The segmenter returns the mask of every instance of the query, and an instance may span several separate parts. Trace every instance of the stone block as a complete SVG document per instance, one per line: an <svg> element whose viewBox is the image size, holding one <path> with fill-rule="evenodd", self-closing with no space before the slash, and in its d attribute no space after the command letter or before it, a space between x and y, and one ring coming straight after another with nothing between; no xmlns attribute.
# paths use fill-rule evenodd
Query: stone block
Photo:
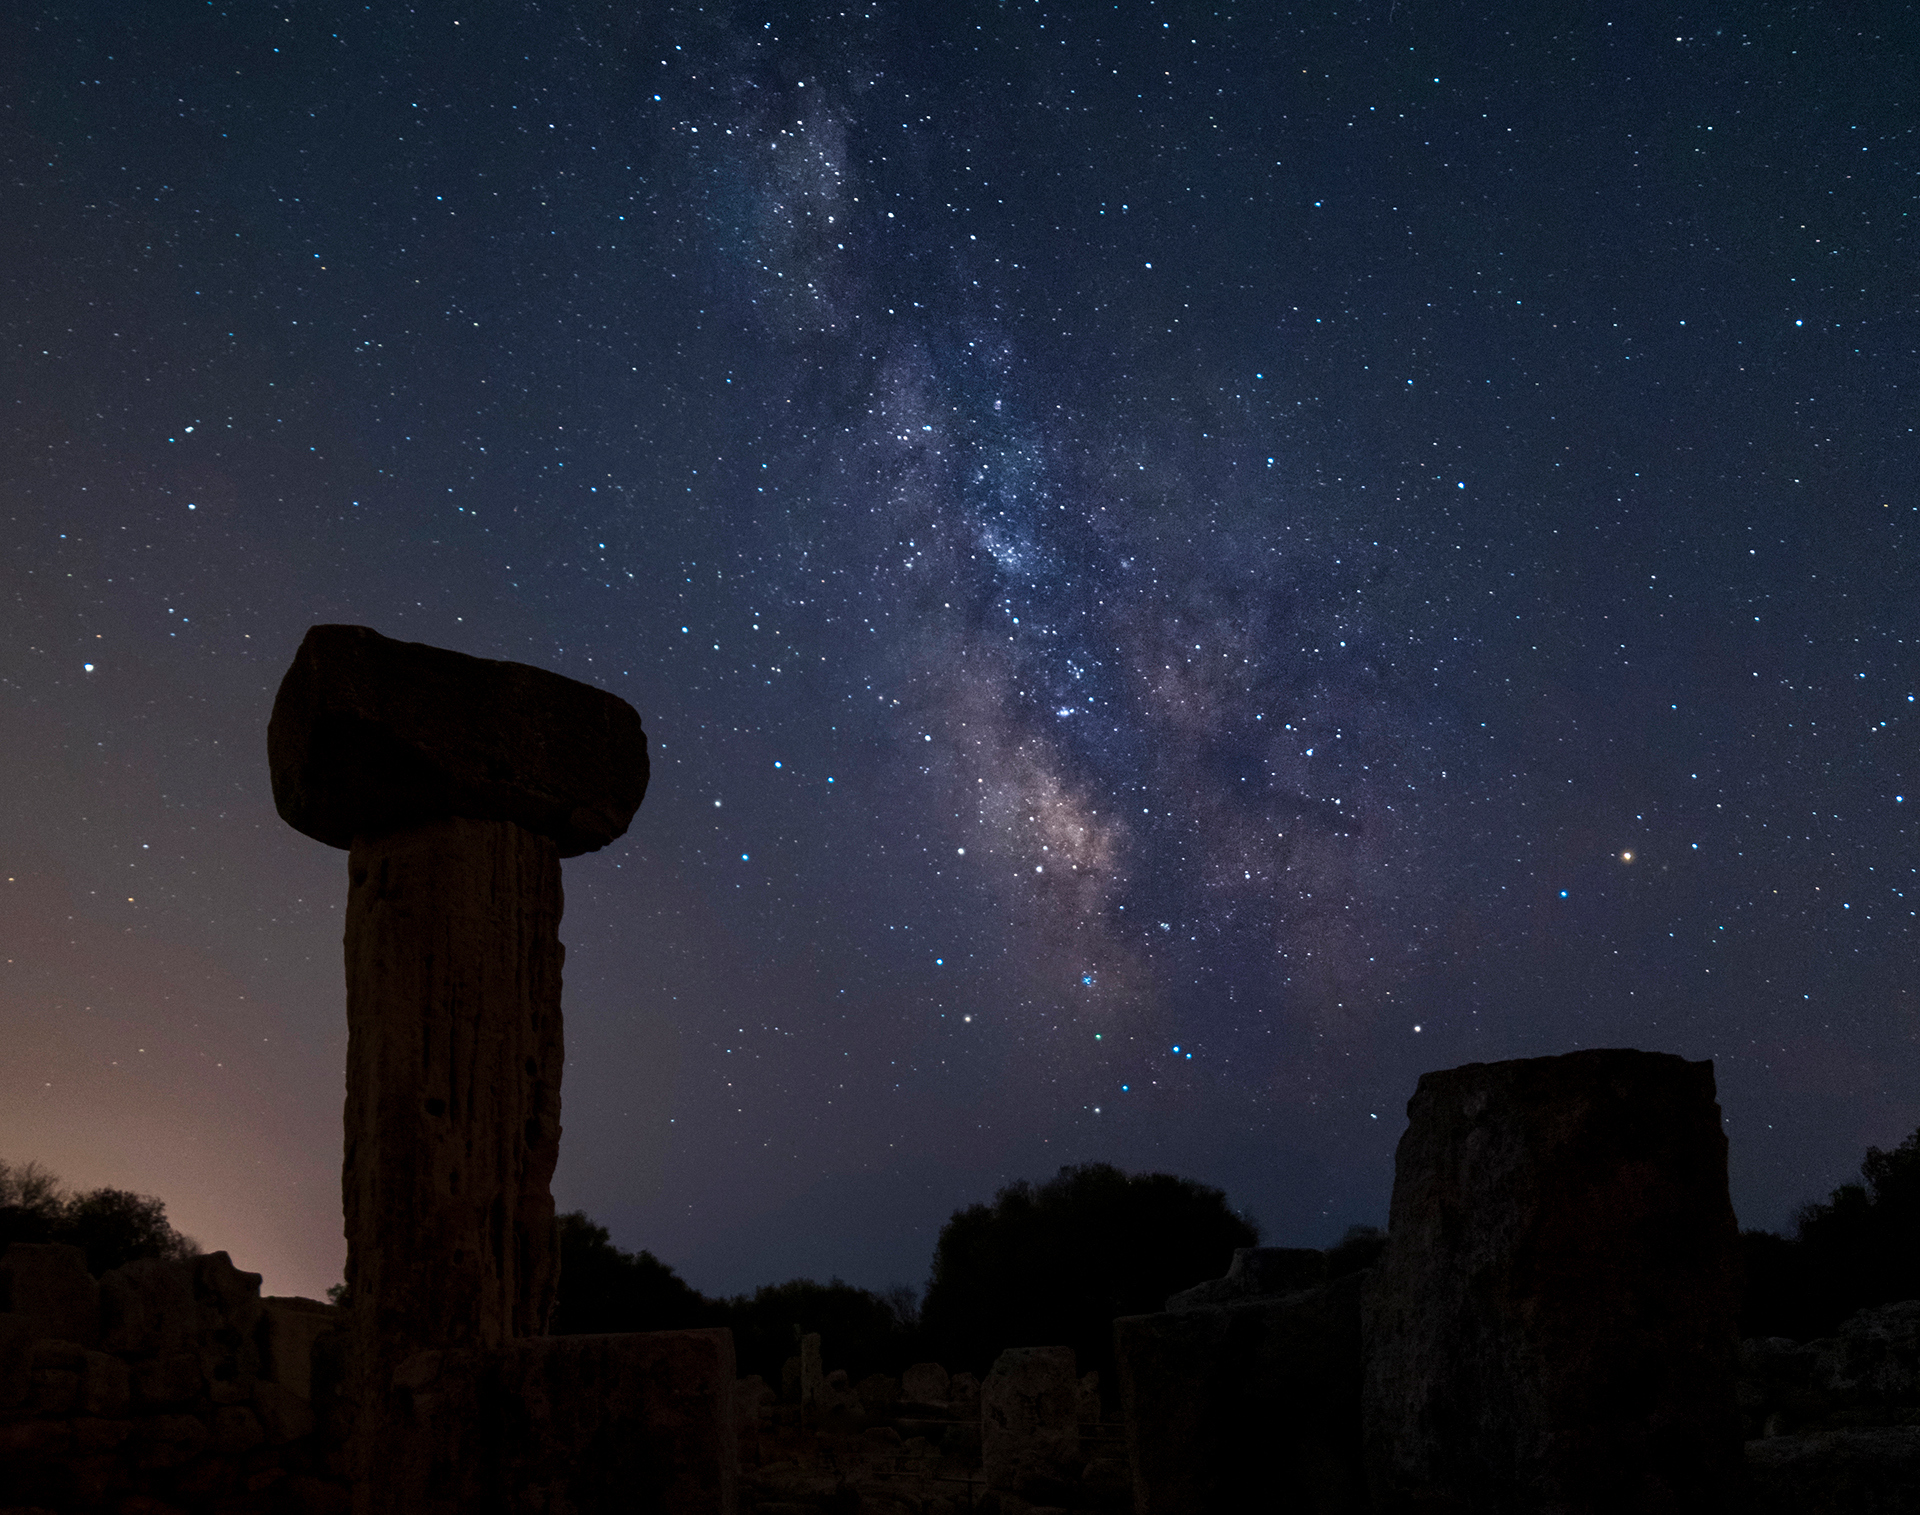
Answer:
<svg viewBox="0 0 1920 1515"><path fill-rule="evenodd" d="M83 1455L92 1455L110 1452L119 1447L130 1435L133 1425L130 1420L87 1416L75 1419L72 1423L75 1453Z"/></svg>
<svg viewBox="0 0 1920 1515"><path fill-rule="evenodd" d="M800 1403L808 1409L814 1407L824 1380L821 1337L819 1333L806 1333L801 1341L799 1383Z"/></svg>
<svg viewBox="0 0 1920 1515"><path fill-rule="evenodd" d="M101 1335L100 1290L86 1268L85 1254L80 1248L57 1244L14 1243L0 1257L0 1310L28 1318L38 1335L92 1346L98 1343Z"/></svg>
<svg viewBox="0 0 1920 1515"><path fill-rule="evenodd" d="M1909 1300L1865 1309L1848 1318L1818 1354L1824 1393L1837 1405L1920 1404L1920 1300Z"/></svg>
<svg viewBox="0 0 1920 1515"><path fill-rule="evenodd" d="M244 1404L216 1408L210 1419L211 1445L218 1455L231 1458L241 1457L265 1441L265 1434L254 1410Z"/></svg>
<svg viewBox="0 0 1920 1515"><path fill-rule="evenodd" d="M1228 1272L1220 1279L1211 1280L1170 1296L1164 1306L1169 1311L1283 1295L1318 1287L1326 1281L1326 1253L1312 1249L1246 1247L1234 1249Z"/></svg>
<svg viewBox="0 0 1920 1515"><path fill-rule="evenodd" d="M490 1416L500 1425L501 1485L509 1491L505 1515L564 1515L632 1507L666 1515L730 1515L735 1508L738 1471L733 1399L735 1379L732 1333L723 1329L515 1340L500 1354L498 1380L489 1390Z"/></svg>
<svg viewBox="0 0 1920 1515"><path fill-rule="evenodd" d="M1409 1105L1409 1125L1398 1146L1388 1244L1364 1294L1366 1457L1379 1512L1522 1511L1720 1510L1741 1469L1736 1397L1737 1228L1727 1192L1726 1153L1711 1064L1634 1050L1597 1050L1424 1074Z"/></svg>
<svg viewBox="0 0 1920 1515"><path fill-rule="evenodd" d="M267 732L275 806L290 826L328 845L347 849L356 837L377 835L448 817L509 822L555 841L563 858L598 849L624 833L645 792L649 769L645 734L634 708L609 692L524 664L477 658L423 644L391 640L363 626L319 625L310 628L279 688Z"/></svg>
<svg viewBox="0 0 1920 1515"><path fill-rule="evenodd" d="M184 1352L162 1357L135 1361L129 1366L130 1385L133 1401L143 1407L177 1407L185 1405L200 1397L205 1385L198 1353Z"/></svg>
<svg viewBox="0 0 1920 1515"><path fill-rule="evenodd" d="M0 1313L0 1413L10 1412L24 1405L31 1391L32 1381L33 1353L37 1333L34 1321L23 1315Z"/></svg>
<svg viewBox="0 0 1920 1515"><path fill-rule="evenodd" d="M105 1273L100 1281L103 1350L122 1356L149 1356L184 1352L197 1336L199 1320L191 1260L140 1259Z"/></svg>
<svg viewBox="0 0 1920 1515"><path fill-rule="evenodd" d="M152 1416L136 1420L129 1440L135 1466L144 1471L161 1471L185 1466L204 1451L210 1438L206 1424L196 1416L175 1414Z"/></svg>
<svg viewBox="0 0 1920 1515"><path fill-rule="evenodd" d="M296 1297L268 1297L263 1300L261 1335L262 1375L307 1400L313 1399L313 1347L322 1335L338 1330L344 1323L345 1311L328 1303Z"/></svg>
<svg viewBox="0 0 1920 1515"><path fill-rule="evenodd" d="M223 1250L191 1259L194 1293L198 1312L197 1334L203 1374L215 1388L228 1390L218 1397L231 1400L243 1397L262 1367L259 1340L265 1310L260 1294L261 1275L240 1271Z"/></svg>
<svg viewBox="0 0 1920 1515"><path fill-rule="evenodd" d="M976 1420L981 1413L979 1380L972 1373L963 1371L952 1375L949 1381L949 1413L958 1419Z"/></svg>
<svg viewBox="0 0 1920 1515"><path fill-rule="evenodd" d="M1219 1511L1280 1507L1310 1515L1355 1515L1368 1507L1360 1444L1362 1364L1360 1322L1361 1275L1352 1275L1315 1291L1115 1320L1116 1359L1138 1515L1210 1515Z"/></svg>
<svg viewBox="0 0 1920 1515"><path fill-rule="evenodd" d="M950 1376L944 1366L936 1362L913 1364L902 1374L901 1387L902 1397L909 1402L932 1406L942 1406L948 1403Z"/></svg>
<svg viewBox="0 0 1920 1515"><path fill-rule="evenodd" d="M82 1412L88 1415L112 1417L124 1414L130 1401L130 1376L126 1363L119 1358L105 1352L87 1351L83 1359L79 1399Z"/></svg>
<svg viewBox="0 0 1920 1515"><path fill-rule="evenodd" d="M855 1384L853 1391L859 1403L870 1415L883 1415L892 1409L901 1399L900 1381L883 1374L872 1374Z"/></svg>
<svg viewBox="0 0 1920 1515"><path fill-rule="evenodd" d="M392 1435L383 1435L376 1471L355 1510L403 1515L586 1515L590 1512L636 1509L666 1515L733 1515L738 1472L732 1333L721 1329L619 1335L519 1338L488 1352L450 1350L419 1354L403 1363L393 1393Z"/></svg>
<svg viewBox="0 0 1920 1515"><path fill-rule="evenodd" d="M267 1380L256 1385L252 1408L268 1445L279 1446L304 1438L313 1433L316 1423L315 1412L309 1400L282 1385Z"/></svg>
<svg viewBox="0 0 1920 1515"><path fill-rule="evenodd" d="M35 1369L33 1391L29 1401L30 1410L36 1414L49 1416L73 1414L78 1405L81 1375L74 1370L41 1368Z"/></svg>
<svg viewBox="0 0 1920 1515"><path fill-rule="evenodd" d="M1081 1376L1077 1390L1077 1419L1081 1425L1094 1425L1102 1420L1102 1398L1099 1372L1095 1370Z"/></svg>
<svg viewBox="0 0 1920 1515"><path fill-rule="evenodd" d="M983 1467L988 1488L1036 1500L1070 1490L1079 1477L1078 1385L1075 1356L1071 1346L1009 1348L999 1355L981 1389L981 1424Z"/></svg>

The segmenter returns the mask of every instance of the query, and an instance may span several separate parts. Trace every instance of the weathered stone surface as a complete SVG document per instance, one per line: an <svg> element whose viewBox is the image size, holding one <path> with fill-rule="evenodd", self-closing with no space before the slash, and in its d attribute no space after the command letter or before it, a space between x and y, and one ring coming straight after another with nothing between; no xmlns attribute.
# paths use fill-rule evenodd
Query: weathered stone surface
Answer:
<svg viewBox="0 0 1920 1515"><path fill-rule="evenodd" d="M256 1385L252 1404L268 1445L278 1446L306 1437L315 1430L315 1413L307 1398L278 1383L263 1382Z"/></svg>
<svg viewBox="0 0 1920 1515"><path fill-rule="evenodd" d="M99 1343L101 1331L99 1287L88 1272L83 1250L67 1245L15 1243L0 1256L0 1310L27 1318L37 1334L89 1346Z"/></svg>
<svg viewBox="0 0 1920 1515"><path fill-rule="evenodd" d="M902 1397L909 1402L932 1406L945 1406L948 1401L950 1376L945 1367L937 1362L915 1364L906 1369L901 1378Z"/></svg>
<svg viewBox="0 0 1920 1515"><path fill-rule="evenodd" d="M1099 1372L1095 1370L1082 1375L1077 1386L1076 1418L1082 1426L1096 1424L1102 1419L1102 1398Z"/></svg>
<svg viewBox="0 0 1920 1515"><path fill-rule="evenodd" d="M105 1273L100 1280L103 1351L128 1356L171 1354L185 1350L194 1338L198 1317L191 1260L141 1259Z"/></svg>
<svg viewBox="0 0 1920 1515"><path fill-rule="evenodd" d="M735 1361L730 1330L687 1331L516 1340L502 1352L497 1415L506 1452L501 1481L511 1492L506 1515L562 1515L635 1507L665 1515L729 1515L736 1503L738 1463L733 1404Z"/></svg>
<svg viewBox="0 0 1920 1515"><path fill-rule="evenodd" d="M949 1382L949 1413L958 1419L967 1420L977 1419L980 1414L980 1398L981 1392L979 1380L972 1373L963 1371L952 1375Z"/></svg>
<svg viewBox="0 0 1920 1515"><path fill-rule="evenodd" d="M308 1401L313 1398L313 1356L315 1343L324 1335L340 1328L346 1314L338 1306L302 1297L265 1297L261 1331L263 1375Z"/></svg>
<svg viewBox="0 0 1920 1515"><path fill-rule="evenodd" d="M1871 1426L1749 1441L1744 1449L1749 1488L1742 1509L1750 1515L1911 1515L1920 1505L1920 1426Z"/></svg>
<svg viewBox="0 0 1920 1515"><path fill-rule="evenodd" d="M112 1417L125 1414L130 1399L130 1381L127 1365L118 1357L99 1351L87 1351L84 1355L79 1393L80 1409L85 1415Z"/></svg>
<svg viewBox="0 0 1920 1515"><path fill-rule="evenodd" d="M624 833L644 794L649 773L645 733L633 707L611 693L526 664L482 659L417 643L395 641L358 625L317 625L309 630L279 688L267 733L275 805L289 825L331 846L448 817L511 822L554 841L563 857L598 849Z"/></svg>
<svg viewBox="0 0 1920 1515"><path fill-rule="evenodd" d="M980 1391L983 1470L989 1488L1036 1500L1071 1490L1079 1474L1078 1384L1074 1351L1068 1346L1010 1348L1000 1353Z"/></svg>
<svg viewBox="0 0 1920 1515"><path fill-rule="evenodd" d="M1737 1231L1727 1191L1726 1153L1710 1064L1633 1050L1594 1050L1558 1057L1473 1065L1423 1076L1409 1105L1410 1124L1398 1147L1388 1246L1364 1296L1366 1453L1375 1504L1380 1512L1585 1512L1718 1510L1740 1473L1740 1448L1734 1392Z"/></svg>
<svg viewBox="0 0 1920 1515"><path fill-rule="evenodd" d="M1352 1274L1318 1290L1115 1321L1116 1356L1138 1515L1209 1515L1221 1511L1281 1507L1313 1515L1355 1515L1368 1507L1360 1445L1361 1380L1360 1299L1364 1276Z"/></svg>
<svg viewBox="0 0 1920 1515"><path fill-rule="evenodd" d="M395 1419L407 1434L394 1440L373 1494L373 1508L411 1515L575 1515L629 1509L672 1515L732 1515L738 1476L732 1337L725 1329L618 1335L522 1338L488 1351L424 1352L402 1365L404 1384L395 1387Z"/></svg>
<svg viewBox="0 0 1920 1515"><path fill-rule="evenodd" d="M131 1389L134 1402L142 1407L179 1407L199 1397L205 1386L199 1354L191 1352L135 1361L130 1366Z"/></svg>
<svg viewBox="0 0 1920 1515"><path fill-rule="evenodd" d="M354 1393L373 1403L398 1362L433 1347L495 1348L510 1337L544 1332L557 1279L558 1251L550 1184L560 1139L562 898L559 862L553 843L511 823L450 819L353 845L346 927L349 1030L344 1188Z"/></svg>
<svg viewBox="0 0 1920 1515"><path fill-rule="evenodd" d="M1228 1272L1220 1279L1211 1280L1168 1297L1164 1308L1171 1311L1288 1294L1319 1287L1326 1280L1326 1254L1313 1249L1245 1247L1235 1249Z"/></svg>
<svg viewBox="0 0 1920 1515"><path fill-rule="evenodd" d="M1844 1322L1829 1345L1820 1343L1819 1370L1824 1392L1840 1405L1899 1403L1920 1404L1920 1300L1910 1300L1864 1309Z"/></svg>
<svg viewBox="0 0 1920 1515"><path fill-rule="evenodd" d="M38 1334L34 1322L28 1317L10 1313L0 1313L0 1413L12 1411L25 1403L32 1390L32 1350Z"/></svg>
<svg viewBox="0 0 1920 1515"><path fill-rule="evenodd" d="M209 1438L208 1428L203 1421L193 1415L159 1415L136 1420L130 1438L136 1466L149 1471L179 1467L189 1462L206 1448Z"/></svg>
<svg viewBox="0 0 1920 1515"><path fill-rule="evenodd" d="M820 1333L807 1333L801 1341L799 1384L800 1401L804 1409L810 1410L816 1405L824 1379Z"/></svg>

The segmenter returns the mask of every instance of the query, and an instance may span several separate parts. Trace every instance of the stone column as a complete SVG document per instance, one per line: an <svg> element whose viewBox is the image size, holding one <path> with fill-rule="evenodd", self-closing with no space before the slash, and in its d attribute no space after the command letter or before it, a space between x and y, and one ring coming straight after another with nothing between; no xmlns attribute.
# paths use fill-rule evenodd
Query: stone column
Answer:
<svg viewBox="0 0 1920 1515"><path fill-rule="evenodd" d="M349 1038L344 1179L349 1298L366 1312L386 1371L419 1349L459 1345L493 1348L509 1338L544 1334L557 1280L557 1240L549 1185L558 1155L562 1045L559 857L554 843L511 822L448 818L377 838L356 838L350 853L345 942Z"/></svg>
<svg viewBox="0 0 1920 1515"><path fill-rule="evenodd" d="M343 1180L350 1300L348 1391L355 1415L349 1450L356 1514L467 1512L502 1493L484 1470L504 1454L498 1433L506 1344L545 1332L558 1275L551 1179L558 1151L562 1050L559 862L621 836L644 795L649 769L639 716L616 696L539 669L390 640L362 626L316 626L308 632L278 692L267 736L277 810L296 830L349 852L350 885L345 937L349 1032Z"/></svg>
<svg viewBox="0 0 1920 1515"><path fill-rule="evenodd" d="M1384 1515L1609 1515L1719 1511L1739 1485L1741 1453L1735 1398L1738 1239L1711 1063L1634 1050L1591 1050L1555 1057L1470 1065L1421 1077L1397 1153L1388 1245L1364 1292L1364 1438L1374 1509Z"/></svg>

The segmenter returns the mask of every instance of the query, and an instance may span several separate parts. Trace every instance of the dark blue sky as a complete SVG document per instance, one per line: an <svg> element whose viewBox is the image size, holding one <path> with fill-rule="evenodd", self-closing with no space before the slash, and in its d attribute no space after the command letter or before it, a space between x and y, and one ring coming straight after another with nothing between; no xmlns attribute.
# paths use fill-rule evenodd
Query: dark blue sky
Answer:
<svg viewBox="0 0 1920 1515"><path fill-rule="evenodd" d="M626 840L568 864L567 1067L559 1195L714 1293L800 1275L920 1282L941 1221L1006 1182L1094 1158L1216 1182L1279 1243L1319 1244L1384 1214L1405 1099L1422 1069L1605 1044L1715 1059L1741 1222L1773 1227L1920 1124L1914 993L1916 648L1916 17L1909 6L1211 7L1108 6L29 5L0 20L1 745L13 803L0 808L0 1156L163 1196L181 1225L289 1292L338 1278L344 863L273 816L263 746L271 693L307 624L338 620L603 683L637 705L655 745L654 787Z"/></svg>

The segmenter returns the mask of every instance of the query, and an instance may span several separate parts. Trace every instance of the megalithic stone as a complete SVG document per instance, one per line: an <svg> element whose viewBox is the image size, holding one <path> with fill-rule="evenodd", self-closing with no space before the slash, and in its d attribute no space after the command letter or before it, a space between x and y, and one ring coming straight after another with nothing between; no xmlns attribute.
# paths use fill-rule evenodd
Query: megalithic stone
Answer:
<svg viewBox="0 0 1920 1515"><path fill-rule="evenodd" d="M544 1332L558 1275L551 1179L558 1153L562 1067L560 859L602 847L623 833L644 795L649 769L640 717L617 696L542 670L389 639L361 626L321 625L309 630L277 694L267 736L276 808L295 829L350 853L345 940L349 1036L343 1179L351 1333L350 1389L363 1407L356 1482L368 1479L395 1367L425 1350L493 1350L509 1339Z"/></svg>
<svg viewBox="0 0 1920 1515"><path fill-rule="evenodd" d="M1365 1452L1374 1510L1385 1515L1622 1515L1626 1512L1714 1512L1737 1507L1742 1450L1735 1396L1738 1233L1728 1191L1727 1154L1711 1063L1631 1049L1592 1049L1556 1056L1459 1067L1423 1075L1408 1107L1409 1125L1398 1146L1387 1247L1363 1294Z"/></svg>

